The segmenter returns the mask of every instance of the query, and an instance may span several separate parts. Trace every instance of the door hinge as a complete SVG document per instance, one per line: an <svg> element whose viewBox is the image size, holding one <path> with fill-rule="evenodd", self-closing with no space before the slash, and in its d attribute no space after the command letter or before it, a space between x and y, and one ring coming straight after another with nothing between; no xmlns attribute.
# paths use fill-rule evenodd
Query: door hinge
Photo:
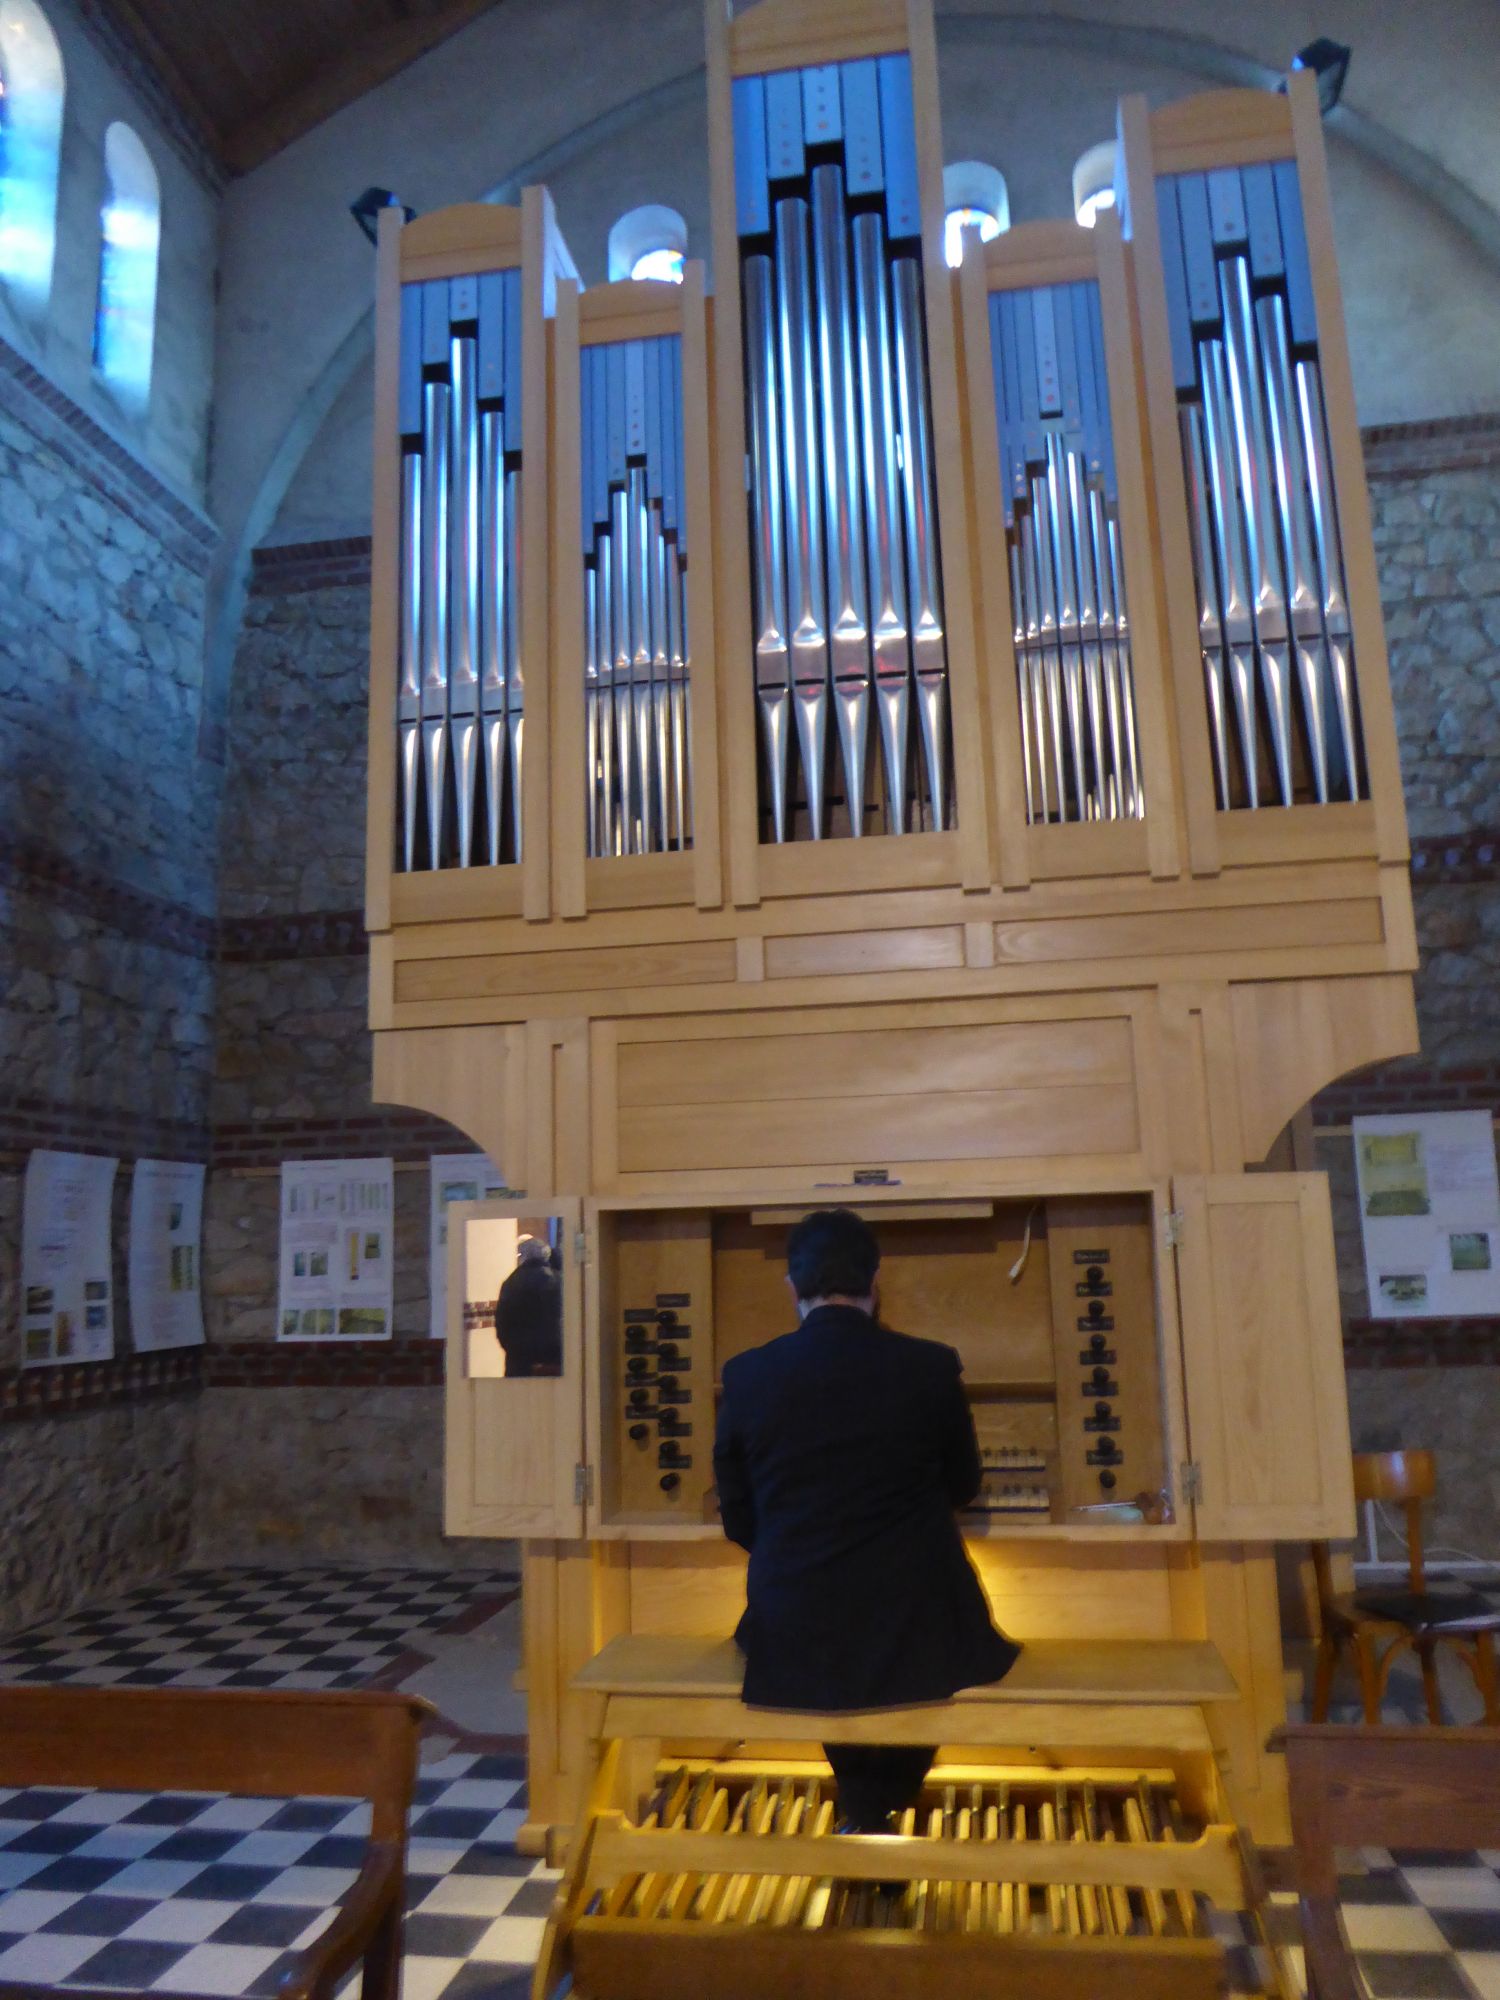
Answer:
<svg viewBox="0 0 1500 2000"><path fill-rule="evenodd" d="M1180 1480L1182 1495L1185 1500L1195 1504L1201 1504L1203 1497L1203 1481L1201 1464L1195 1462L1184 1462L1180 1469Z"/></svg>
<svg viewBox="0 0 1500 2000"><path fill-rule="evenodd" d="M586 1230L579 1228L574 1235L574 1262L579 1265L586 1265L588 1258L588 1242Z"/></svg>
<svg viewBox="0 0 1500 2000"><path fill-rule="evenodd" d="M1173 1208L1167 1211L1165 1217L1165 1242L1168 1248L1176 1249L1181 1244L1184 1226L1184 1216L1180 1209Z"/></svg>
<svg viewBox="0 0 1500 2000"><path fill-rule="evenodd" d="M581 1462L575 1465L574 1492L574 1503L581 1506L592 1502L594 1493L594 1482L593 1467Z"/></svg>

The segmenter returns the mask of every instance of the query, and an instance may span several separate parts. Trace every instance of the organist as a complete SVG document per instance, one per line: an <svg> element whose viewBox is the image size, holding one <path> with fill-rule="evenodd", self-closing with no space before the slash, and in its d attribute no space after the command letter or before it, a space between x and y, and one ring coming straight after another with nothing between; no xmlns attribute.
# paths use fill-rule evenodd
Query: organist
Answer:
<svg viewBox="0 0 1500 2000"><path fill-rule="evenodd" d="M816 1211L797 1224L788 1238L788 1282L797 1303L800 1327L726 1363L714 1461L724 1532L750 1552L746 1607L736 1635L746 1657L744 1699L755 1706L834 1712L933 1702L1006 1675L1020 1650L992 1625L982 1587L963 1547L954 1510L972 1501L981 1483L980 1459L957 1354L946 1345L893 1332L878 1321L879 1246L871 1228L848 1208ZM914 1804L936 1749L831 1743L825 1744L847 1830L884 1832L892 1814Z"/></svg>

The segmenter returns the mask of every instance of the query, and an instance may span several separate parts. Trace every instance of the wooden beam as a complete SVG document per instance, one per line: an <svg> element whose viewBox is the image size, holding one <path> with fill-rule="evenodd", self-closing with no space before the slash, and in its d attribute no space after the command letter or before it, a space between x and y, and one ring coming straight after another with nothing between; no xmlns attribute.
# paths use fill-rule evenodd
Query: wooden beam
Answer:
<svg viewBox="0 0 1500 2000"><path fill-rule="evenodd" d="M497 4L499 0L444 0L429 13L394 19L363 33L343 54L301 82L280 100L223 136L223 162L231 174L246 174L345 106L392 77Z"/></svg>

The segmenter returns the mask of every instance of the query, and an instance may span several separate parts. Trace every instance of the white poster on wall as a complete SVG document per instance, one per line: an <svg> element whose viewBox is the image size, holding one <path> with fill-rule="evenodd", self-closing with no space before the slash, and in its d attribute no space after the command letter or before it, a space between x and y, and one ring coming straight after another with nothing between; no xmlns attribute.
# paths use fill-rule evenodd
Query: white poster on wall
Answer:
<svg viewBox="0 0 1500 2000"><path fill-rule="evenodd" d="M390 1339L392 1333L394 1180L391 1159L283 1162L281 1180L281 1239L278 1338L282 1340Z"/></svg>
<svg viewBox="0 0 1500 2000"><path fill-rule="evenodd" d="M1500 1311L1500 1190L1492 1116L1487 1110L1357 1117L1352 1125L1371 1315L1376 1318L1485 1315Z"/></svg>
<svg viewBox="0 0 1500 2000"><path fill-rule="evenodd" d="M131 1189L128 1286L132 1340L138 1352L201 1345L204 1341L201 1295L201 1224L205 1170L202 1164L142 1159L135 1164Z"/></svg>
<svg viewBox="0 0 1500 2000"><path fill-rule="evenodd" d="M27 1367L109 1359L114 1351L111 1251L111 1199L118 1162L112 1158L39 1150L30 1154L25 1171L22 1238L22 1364Z"/></svg>
<svg viewBox="0 0 1500 2000"><path fill-rule="evenodd" d="M446 1327L447 1273L447 1209L452 1202L488 1199L508 1193L503 1177L486 1155L478 1153L433 1156L431 1160L430 1269L430 1336L444 1338Z"/></svg>

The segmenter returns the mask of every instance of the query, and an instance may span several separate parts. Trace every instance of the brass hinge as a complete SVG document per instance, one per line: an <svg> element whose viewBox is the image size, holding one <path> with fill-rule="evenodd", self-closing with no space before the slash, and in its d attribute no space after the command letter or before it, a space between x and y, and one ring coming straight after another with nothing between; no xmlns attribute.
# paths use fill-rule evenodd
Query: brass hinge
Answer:
<svg viewBox="0 0 1500 2000"><path fill-rule="evenodd" d="M574 1491L574 1503L580 1506L592 1502L594 1491L593 1467L579 1461L575 1466Z"/></svg>
<svg viewBox="0 0 1500 2000"><path fill-rule="evenodd" d="M1168 1248L1176 1249L1181 1244L1184 1225L1183 1211L1174 1208L1167 1210L1165 1218L1165 1242Z"/></svg>
<svg viewBox="0 0 1500 2000"><path fill-rule="evenodd" d="M1199 1505L1203 1499L1203 1482L1201 1465L1196 1462L1184 1462L1181 1467L1181 1488L1184 1499Z"/></svg>

